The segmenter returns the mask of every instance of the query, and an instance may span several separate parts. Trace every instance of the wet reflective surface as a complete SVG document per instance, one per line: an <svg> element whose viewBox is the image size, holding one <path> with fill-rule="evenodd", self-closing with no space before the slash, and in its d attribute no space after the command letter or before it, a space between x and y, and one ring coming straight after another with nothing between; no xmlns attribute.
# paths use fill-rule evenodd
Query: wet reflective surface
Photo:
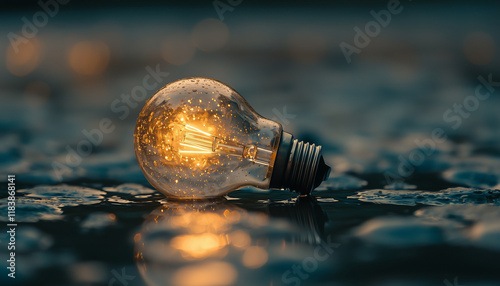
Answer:
<svg viewBox="0 0 500 286"><path fill-rule="evenodd" d="M213 201L179 201L166 199L160 194L140 185L127 184L110 187L88 188L64 185L49 187L37 187L23 190L20 198L19 219L25 221L18 234L18 279L29 284L34 280L53 285L74 284L97 285L114 284L121 279L130 285L297 285L321 285L327 281L335 281L336 285L419 285L441 285L443 280L458 277L465 281L484 281L483 285L495 285L497 281L494 272L500 253L500 210L496 202L498 191L461 188L454 188L439 192L428 192L415 190L352 190L353 175L340 179L342 174L334 177L310 197L295 197L293 193L279 191L239 190L229 196ZM58 201L56 192L65 192L71 194ZM61 271L62 275L49 275L54 270ZM414 277L416 270L426 276Z"/></svg>

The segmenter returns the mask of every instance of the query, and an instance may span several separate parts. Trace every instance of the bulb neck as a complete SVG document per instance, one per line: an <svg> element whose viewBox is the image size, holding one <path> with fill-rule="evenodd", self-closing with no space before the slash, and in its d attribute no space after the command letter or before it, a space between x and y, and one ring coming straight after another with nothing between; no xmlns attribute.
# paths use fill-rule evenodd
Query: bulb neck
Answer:
<svg viewBox="0 0 500 286"><path fill-rule="evenodd" d="M270 188L287 189L298 192L302 195L310 194L312 190L321 184L321 182L328 178L331 168L325 164L322 154L322 147L294 139L290 133L282 132L280 144L278 148L270 184Z"/></svg>

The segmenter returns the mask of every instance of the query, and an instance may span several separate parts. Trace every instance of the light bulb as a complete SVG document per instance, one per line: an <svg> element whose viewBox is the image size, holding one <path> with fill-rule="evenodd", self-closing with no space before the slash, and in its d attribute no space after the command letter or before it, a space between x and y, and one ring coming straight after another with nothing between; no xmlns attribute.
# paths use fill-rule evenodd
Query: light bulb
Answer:
<svg viewBox="0 0 500 286"><path fill-rule="evenodd" d="M182 79L166 85L148 100L138 117L134 137L135 152L140 167L148 181L159 191L166 195L181 198L210 198L220 196L244 186L252 186L264 189L273 188L294 190L306 195L328 177L330 169L324 162L321 152L321 146L294 140L291 134L283 131L281 124L265 118L256 113L243 97L227 85L212 79L196 77Z"/></svg>

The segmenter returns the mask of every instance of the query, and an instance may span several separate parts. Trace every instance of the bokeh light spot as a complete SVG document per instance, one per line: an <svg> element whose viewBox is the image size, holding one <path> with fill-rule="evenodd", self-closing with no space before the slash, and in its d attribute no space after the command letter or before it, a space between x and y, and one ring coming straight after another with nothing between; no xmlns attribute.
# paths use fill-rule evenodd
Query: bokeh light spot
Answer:
<svg viewBox="0 0 500 286"><path fill-rule="evenodd" d="M71 67L77 74L88 76L101 74L105 70L108 65L110 57L110 52L108 47L105 43L97 41L81 41L74 45L71 49L68 56L68 60Z"/></svg>
<svg viewBox="0 0 500 286"><path fill-rule="evenodd" d="M183 256L187 259L199 259L218 254L218 251L225 247L227 243L224 236L220 236L212 233L203 233L205 234L182 235L173 238L170 243L173 248L180 250Z"/></svg>
<svg viewBox="0 0 500 286"><path fill-rule="evenodd" d="M243 255L242 260L243 265L249 268L253 268L254 269L259 268L264 265L267 261L268 259L268 255L266 251L263 247L255 246L253 246L246 249Z"/></svg>
<svg viewBox="0 0 500 286"><path fill-rule="evenodd" d="M199 49L203 51L210 52L215 51L223 47L226 43L229 37L229 31L226 25L220 21L216 19L212 18L208 18L198 23L194 28L192 34L192 40L195 46Z"/></svg>
<svg viewBox="0 0 500 286"><path fill-rule="evenodd" d="M466 38L463 45L463 49L465 56L467 60L476 65L485 65L491 62L494 57L495 51L495 45L493 40L491 36L483 32L477 32L469 35Z"/></svg>
<svg viewBox="0 0 500 286"><path fill-rule="evenodd" d="M251 239L248 233L242 230L238 230L233 232L230 234L230 240L232 245L238 248L246 248L251 243Z"/></svg>
<svg viewBox="0 0 500 286"><path fill-rule="evenodd" d="M35 38L19 43L15 48L13 45L9 45L6 54L6 64L7 68L13 75L20 76L25 76L32 72L37 66L39 62L40 54L40 46L39 41Z"/></svg>

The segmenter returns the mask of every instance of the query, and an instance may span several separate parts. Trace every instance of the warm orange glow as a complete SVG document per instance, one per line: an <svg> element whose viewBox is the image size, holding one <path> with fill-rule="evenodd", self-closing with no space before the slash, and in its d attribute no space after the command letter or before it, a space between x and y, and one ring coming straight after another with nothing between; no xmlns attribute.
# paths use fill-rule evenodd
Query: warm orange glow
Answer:
<svg viewBox="0 0 500 286"><path fill-rule="evenodd" d="M243 253L242 261L243 265L249 268L253 268L254 269L259 268L264 265L267 261L268 259L268 255L266 251L263 247L256 246L252 246L252 247L247 248L244 254Z"/></svg>
<svg viewBox="0 0 500 286"><path fill-rule="evenodd" d="M184 127L184 131L182 137L182 142L179 143L179 153L215 153L216 139L214 136L195 127L187 124Z"/></svg>
<svg viewBox="0 0 500 286"><path fill-rule="evenodd" d="M35 37L26 42L21 43L17 45L17 52L13 45L9 45L6 54L6 64L7 68L13 75L20 76L25 76L31 73L37 66L39 62L40 54L40 46L38 41Z"/></svg>
<svg viewBox="0 0 500 286"><path fill-rule="evenodd" d="M213 233L224 232L230 229L231 225L228 224L231 222L219 214L215 213L206 213L190 212L184 214L180 216L173 217L170 222L171 225L177 228L189 228L192 233L200 233L211 232Z"/></svg>
<svg viewBox="0 0 500 286"><path fill-rule="evenodd" d="M242 230L238 230L233 232L232 232L229 237L230 237L230 241L232 245L238 248L245 248L249 246L251 242L251 239L248 233Z"/></svg>
<svg viewBox="0 0 500 286"><path fill-rule="evenodd" d="M137 119L134 137L135 152L139 165L149 182L157 189L168 196L187 198L217 197L245 185L268 188L282 128L278 123L263 118L256 114L246 101L231 88L215 80L204 78L186 78L169 84L160 89L147 103Z"/></svg>
<svg viewBox="0 0 500 286"><path fill-rule="evenodd" d="M71 67L77 74L84 75L97 75L101 73L105 70L108 65L110 57L110 52L108 47L105 43L96 41L83 41L74 45L71 49L68 56L68 60Z"/></svg>
<svg viewBox="0 0 500 286"><path fill-rule="evenodd" d="M232 223L235 223L241 220L242 214L240 211L233 210L227 209L223 212L225 219Z"/></svg>
<svg viewBox="0 0 500 286"><path fill-rule="evenodd" d="M237 270L231 264L224 262L207 262L205 263L182 268L175 273L171 280L173 285L192 286L220 286L231 285L235 282L238 275Z"/></svg>
<svg viewBox="0 0 500 286"><path fill-rule="evenodd" d="M212 202L208 203L195 201L191 204L185 203L170 202L158 209L147 219L141 231L134 236L135 248L135 257L138 268L148 285L171 285L194 286L239 285L237 269L252 271L264 266L269 260L267 248L267 243L262 243L263 239L257 239L251 236L251 230L256 229L262 220L260 214L250 213L243 209Z"/></svg>
<svg viewBox="0 0 500 286"><path fill-rule="evenodd" d="M142 237L141 233L138 233L134 235L134 242L136 242L140 241Z"/></svg>
<svg viewBox="0 0 500 286"><path fill-rule="evenodd" d="M189 258L197 259L204 258L218 254L218 251L225 247L227 244L226 238L224 236L211 233L206 233L202 234L186 235L181 235L173 238L170 242L170 244L172 247L181 251L184 258L191 259Z"/></svg>

